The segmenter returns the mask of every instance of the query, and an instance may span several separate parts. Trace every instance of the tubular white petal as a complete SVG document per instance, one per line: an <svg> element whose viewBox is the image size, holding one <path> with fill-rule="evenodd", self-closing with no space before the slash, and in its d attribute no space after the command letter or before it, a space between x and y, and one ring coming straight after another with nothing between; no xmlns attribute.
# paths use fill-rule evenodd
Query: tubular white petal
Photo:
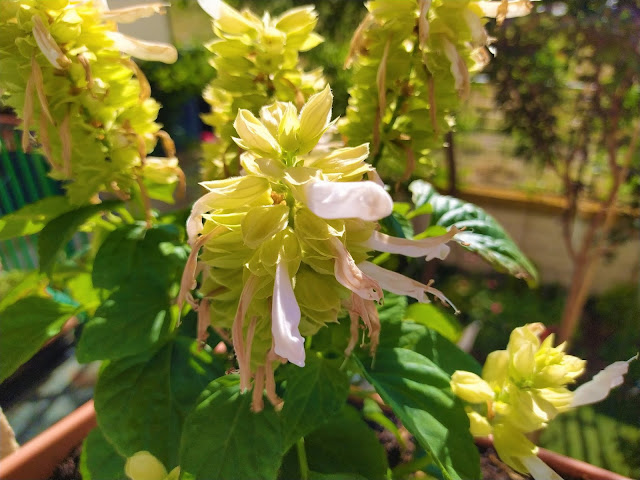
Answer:
<svg viewBox="0 0 640 480"><path fill-rule="evenodd" d="M119 32L106 32L107 36L114 42L116 48L122 52L138 59L149 61L158 61L169 64L174 63L177 59L177 50L171 45L165 43L144 41L130 36L125 35Z"/></svg>
<svg viewBox="0 0 640 480"><path fill-rule="evenodd" d="M350 182L338 182L316 181L307 183L304 188L308 207L313 213L322 218L327 219L358 218L368 221L375 221L390 215L393 209L393 202L389 194L379 185L372 181Z"/></svg>
<svg viewBox="0 0 640 480"><path fill-rule="evenodd" d="M588 382L582 385L575 390L573 399L570 406L575 407L596 403L606 398L612 389L622 384L624 380L624 376L628 371L630 362L639 358L640 353L627 361L618 361L608 366L597 374Z"/></svg>
<svg viewBox="0 0 640 480"><path fill-rule="evenodd" d="M535 455L518 457L518 458L527 468L532 477L536 480L563 480L561 476L559 475L543 461Z"/></svg>
<svg viewBox="0 0 640 480"><path fill-rule="evenodd" d="M39 48L48 60L55 68L62 69L71 65L71 62L68 57L64 54L45 26L40 16L36 15L32 17L33 19L33 25L32 32Z"/></svg>
<svg viewBox="0 0 640 480"><path fill-rule="evenodd" d="M447 304L451 306L456 314L460 312L451 301L438 290L428 285L423 284L398 273L383 268L370 262L363 262L357 265L362 272L379 283L382 289L398 295L406 295L416 299L421 303L430 303L430 299L425 294L429 293L440 299L443 304Z"/></svg>
<svg viewBox="0 0 640 480"><path fill-rule="evenodd" d="M165 14L165 8L170 6L170 4L165 2L156 2L158 3L143 4L111 10L105 10L101 15L102 19L108 21L113 21L117 23L132 23L140 19L150 17L156 14Z"/></svg>
<svg viewBox="0 0 640 480"><path fill-rule="evenodd" d="M418 240L407 239L389 236L375 230L369 239L365 242L365 246L377 251L403 255L414 258L423 256L428 260L435 258L444 259L448 254L450 249L445 243L451 240L460 231L457 227L453 226L446 234L435 237L429 237Z"/></svg>
<svg viewBox="0 0 640 480"><path fill-rule="evenodd" d="M272 332L275 353L300 367L304 367L305 359L304 340L300 334L299 327L301 312L295 296L285 261L277 264L272 303Z"/></svg>
<svg viewBox="0 0 640 480"><path fill-rule="evenodd" d="M374 300L379 302L383 297L382 289L379 283L362 272L358 267L346 248L339 239L335 237L331 237L329 241L336 256L334 268L334 274L337 281L342 285L366 300Z"/></svg>
<svg viewBox="0 0 640 480"><path fill-rule="evenodd" d="M506 14L506 18L512 18L524 16L529 14L532 8L531 0L517 0L508 2L508 9ZM496 18L499 13L499 8L502 2L500 1L480 1L475 4L482 10L485 17Z"/></svg>
<svg viewBox="0 0 640 480"><path fill-rule="evenodd" d="M198 0L198 3L203 10L211 17L216 20L220 19L221 13L221 8L222 0Z"/></svg>

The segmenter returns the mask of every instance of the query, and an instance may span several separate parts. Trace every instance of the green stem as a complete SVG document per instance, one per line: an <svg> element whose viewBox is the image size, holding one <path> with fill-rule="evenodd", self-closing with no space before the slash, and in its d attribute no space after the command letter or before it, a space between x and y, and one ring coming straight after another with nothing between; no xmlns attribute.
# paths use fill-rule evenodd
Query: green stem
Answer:
<svg viewBox="0 0 640 480"><path fill-rule="evenodd" d="M301 437L296 443L297 450L300 468L301 480L308 480L310 471L309 470L304 442L304 437Z"/></svg>

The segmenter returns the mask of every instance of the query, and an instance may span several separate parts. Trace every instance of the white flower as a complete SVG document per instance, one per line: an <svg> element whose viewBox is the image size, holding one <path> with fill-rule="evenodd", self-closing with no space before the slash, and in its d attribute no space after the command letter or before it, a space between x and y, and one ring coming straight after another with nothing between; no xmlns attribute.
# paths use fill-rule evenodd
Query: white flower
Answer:
<svg viewBox="0 0 640 480"><path fill-rule="evenodd" d="M372 181L344 182L314 181L305 184L306 203L310 210L320 218L329 219L359 218L366 221L376 221L391 214L393 207L393 201L388 193L379 185Z"/></svg>
<svg viewBox="0 0 640 480"><path fill-rule="evenodd" d="M304 367L305 359L304 340L300 334L299 327L301 312L294 293L285 260L277 264L274 286L272 306L272 332L275 353L300 367Z"/></svg>
<svg viewBox="0 0 640 480"><path fill-rule="evenodd" d="M461 230L454 226L445 234L440 236L432 237L416 240L393 237L374 231L370 238L365 242L365 246L377 251L403 255L410 257L425 257L427 261L434 258L445 259L450 250L445 243L452 239Z"/></svg>
<svg viewBox="0 0 640 480"><path fill-rule="evenodd" d="M580 386L573 392L574 396L570 406L575 407L596 403L606 398L612 389L622 384L624 380L624 376L628 371L630 362L639 358L639 354L626 361L618 361L608 366L597 374L588 382Z"/></svg>

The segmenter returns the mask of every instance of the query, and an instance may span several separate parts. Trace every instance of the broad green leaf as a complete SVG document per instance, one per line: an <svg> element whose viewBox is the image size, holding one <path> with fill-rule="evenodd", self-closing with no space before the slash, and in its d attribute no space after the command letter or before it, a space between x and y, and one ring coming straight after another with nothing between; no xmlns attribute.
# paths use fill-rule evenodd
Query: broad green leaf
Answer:
<svg viewBox="0 0 640 480"><path fill-rule="evenodd" d="M407 297L386 292L384 296L384 300L382 304L377 307L381 322L386 322L399 321L404 317L407 307Z"/></svg>
<svg viewBox="0 0 640 480"><path fill-rule="evenodd" d="M38 232L43 229L48 222L57 217L70 210L72 207L66 197L62 196L51 196L38 201L0 218L0 241L12 238L30 235Z"/></svg>
<svg viewBox="0 0 640 480"><path fill-rule="evenodd" d="M284 396L284 406L281 413L283 425L284 445L285 451L299 439L325 422L341 410L347 398L349 386L349 377L339 369L335 362L308 353L305 367L301 368L288 364L284 376L286 380L286 390Z"/></svg>
<svg viewBox="0 0 640 480"><path fill-rule="evenodd" d="M228 375L214 381L205 389L192 413L186 419L180 450L181 477L183 480L236 479L247 479L258 480L276 479L283 453L281 426L278 416L267 401L263 411L256 413L250 412L251 393L240 394L238 375Z"/></svg>
<svg viewBox="0 0 640 480"><path fill-rule="evenodd" d="M336 478L356 479L363 477L370 480L383 480L387 478L388 464L385 451L374 432L362 419L359 412L349 405L345 405L339 414L333 417L325 424L305 437L304 443L309 469L316 474L331 475L343 475ZM278 479L283 480L300 480L300 475L297 449L295 445L289 451L284 459L282 469Z"/></svg>
<svg viewBox="0 0 640 480"><path fill-rule="evenodd" d="M166 291L140 284L140 288L129 287L115 292L97 309L93 317L83 327L75 354L79 361L84 363L96 360L115 359L147 352L169 335L174 324L170 310L171 303Z"/></svg>
<svg viewBox="0 0 640 480"><path fill-rule="evenodd" d="M479 375L481 371L481 366L473 357L461 350L454 344L437 332L417 323L405 321L401 322L383 323L382 328L380 347L390 349L398 347L414 351L426 357L433 362L446 373L450 375L457 370L464 370L473 372Z"/></svg>
<svg viewBox="0 0 640 480"><path fill-rule="evenodd" d="M432 361L420 354L403 348L379 348L376 355L375 368L370 367L367 361L360 363L363 374L424 449L429 453L448 479L457 480L471 480L480 478L479 455L469 431L469 422L462 403L450 390L450 377Z"/></svg>
<svg viewBox="0 0 640 480"><path fill-rule="evenodd" d="M171 205L175 203L174 193L178 184L177 183L167 184L155 183L145 180L144 182L147 190L147 194L150 198L154 200L158 200L164 203Z"/></svg>
<svg viewBox="0 0 640 480"><path fill-rule="evenodd" d="M207 352L197 352L196 341L178 337L151 356L128 357L106 363L101 372L95 390L95 402L98 424L105 436L122 456L129 457L138 451L145 450L157 457L169 470L178 465L179 445L185 418L195 403L199 394L211 381L223 372L217 361Z"/></svg>
<svg viewBox="0 0 640 480"><path fill-rule="evenodd" d="M345 473L323 474L311 471L310 470L309 480L366 480L366 478L356 473Z"/></svg>
<svg viewBox="0 0 640 480"><path fill-rule="evenodd" d="M109 234L98 251L95 258L92 275L94 287L99 288L112 289L128 285L135 286L141 283L153 284L160 288L165 288L175 279L182 268L188 254L182 245L182 241L179 230L174 225L161 225L147 229L144 224L134 224L120 227Z"/></svg>
<svg viewBox="0 0 640 480"><path fill-rule="evenodd" d="M31 295L20 299L0 312L0 382L10 375L21 365L31 358L43 346L45 342L59 333L66 321L76 313L76 308L58 303L51 299L35 295Z"/></svg>
<svg viewBox="0 0 640 480"><path fill-rule="evenodd" d="M430 183L420 180L416 180L409 186L414 204L419 208L425 204L430 204L433 209L430 218L430 225L436 225L444 227L456 226L467 230L456 235L455 239L466 249L479 254L495 268L525 279L532 286L537 284L538 278L536 269L521 251L499 223L494 218L479 207L456 198L438 194Z"/></svg>
<svg viewBox="0 0 640 480"><path fill-rule="evenodd" d="M94 216L103 211L111 209L120 204L120 201L106 201L99 204L85 206L66 212L50 221L41 231L38 244L40 267L41 272L50 274L53 268L58 252L70 241L73 236L82 225Z"/></svg>
<svg viewBox="0 0 640 480"><path fill-rule="evenodd" d="M4 287L9 289L1 292L0 303L0 312L17 301L29 295L39 293L44 294L47 281L46 277L35 271L30 272L26 272L14 270L14 271L3 273L3 281L9 282L9 286L5 283Z"/></svg>
<svg viewBox="0 0 640 480"><path fill-rule="evenodd" d="M94 428L89 434L82 445L82 452L80 464L80 471L83 480L126 480L127 478L124 472L126 458L120 455L104 436L99 428Z"/></svg>
<svg viewBox="0 0 640 480"><path fill-rule="evenodd" d="M452 315L448 315L433 305L429 304L414 303L407 308L405 315L405 319L425 326L436 331L452 342L457 342L461 334L462 329L459 323Z"/></svg>
<svg viewBox="0 0 640 480"><path fill-rule="evenodd" d="M83 272L72 276L65 284L66 289L69 293L72 299L82 306L82 310L90 314L93 314L102 301L101 294L103 294L101 290L93 288L91 276L90 272Z"/></svg>

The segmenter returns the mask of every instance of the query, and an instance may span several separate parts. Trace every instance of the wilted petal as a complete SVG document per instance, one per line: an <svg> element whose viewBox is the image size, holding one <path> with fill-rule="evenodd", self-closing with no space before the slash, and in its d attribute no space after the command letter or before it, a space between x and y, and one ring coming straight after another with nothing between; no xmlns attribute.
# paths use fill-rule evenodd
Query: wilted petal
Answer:
<svg viewBox="0 0 640 480"><path fill-rule="evenodd" d="M532 8L532 4L530 0L518 0L507 2L497 1L480 1L475 4L481 9L485 17L497 18L500 13L500 8L501 4L506 3L507 5L506 18L512 18L524 16L529 14Z"/></svg>
<svg viewBox="0 0 640 480"><path fill-rule="evenodd" d="M450 249L445 243L451 240L460 231L457 227L453 226L446 234L435 237L429 237L418 240L407 239L389 236L375 230L365 244L369 248L377 251L403 255L410 257L425 257L427 261L435 258L444 259L448 254Z"/></svg>
<svg viewBox="0 0 640 480"><path fill-rule="evenodd" d="M538 457L532 454L531 456L519 457L519 459L527 468L532 477L536 480L563 480L561 476L559 475Z"/></svg>
<svg viewBox="0 0 640 480"><path fill-rule="evenodd" d="M358 340L358 335L359 319L361 319L367 329L370 340L370 349L372 354L375 354L379 341L381 326L378 312L374 302L370 300L365 300L352 292L350 299L345 303L350 315L351 324L350 331L350 341L345 351L345 355L349 356L352 352Z"/></svg>
<svg viewBox="0 0 640 480"><path fill-rule="evenodd" d="M116 48L122 52L138 59L149 61L158 61L169 64L174 63L177 59L177 50L171 45L165 43L144 41L118 32L105 32L114 43Z"/></svg>
<svg viewBox="0 0 640 480"><path fill-rule="evenodd" d="M432 0L420 0L420 8L418 24L419 32L419 44L421 49L425 49L429 36L429 28L428 13L431 6Z"/></svg>
<svg viewBox="0 0 640 480"><path fill-rule="evenodd" d="M370 262L363 262L358 265L362 272L374 279L385 290L398 295L404 295L412 297L422 303L431 303L425 293L429 293L439 298L445 304L449 304L455 310L455 314L459 312L455 306L438 290L428 285L423 284L398 273L383 268Z"/></svg>
<svg viewBox="0 0 640 480"><path fill-rule="evenodd" d="M460 97L465 98L469 95L470 89L470 77L468 68L463 58L459 54L454 44L447 39L443 37L442 40L444 52L451 64L450 69L455 81L455 87Z"/></svg>
<svg viewBox="0 0 640 480"><path fill-rule="evenodd" d="M200 249L208 239L213 237L227 230L225 227L219 226L207 234L198 237L194 242L183 272L180 289L176 302L181 309L185 300L195 308L196 304L190 292L196 285L196 280L197 258Z"/></svg>
<svg viewBox="0 0 640 480"><path fill-rule="evenodd" d="M608 366L597 374L588 382L577 388L574 392L574 397L571 403L571 407L577 407L596 403L606 398L612 389L622 384L624 380L624 376L628 371L630 362L639 358L639 354L626 361L618 361Z"/></svg>
<svg viewBox="0 0 640 480"><path fill-rule="evenodd" d="M465 9L463 13L464 20L465 20L471 32L472 41L473 45L478 47L487 45L488 41L488 36L481 19L476 13L469 9Z"/></svg>
<svg viewBox="0 0 640 480"><path fill-rule="evenodd" d="M393 207L393 201L388 193L379 185L373 181L350 182L338 182L316 181L305 185L306 202L310 210L319 217L326 219L359 218L368 221L376 221L391 214Z"/></svg>
<svg viewBox="0 0 640 480"><path fill-rule="evenodd" d="M240 378L240 388L243 392L249 389L251 376L250 363L250 356L245 354L245 343L243 335L243 325L247 310L252 300L258 284L258 277L251 275L245 283L241 294L236 313L232 326L232 338L234 349L238 363Z"/></svg>
<svg viewBox="0 0 640 480"><path fill-rule="evenodd" d="M274 343L274 350L276 354L286 359L290 362L300 367L304 367L305 359L304 340L300 334L299 327L301 312L295 296L285 261L277 264L272 303L272 332Z"/></svg>
<svg viewBox="0 0 640 480"><path fill-rule="evenodd" d="M170 6L170 4L165 2L159 2L157 3L143 4L111 10L105 10L101 15L102 19L108 21L113 21L117 23L132 23L140 19L150 17L156 14L165 14L165 8Z"/></svg>
<svg viewBox="0 0 640 480"><path fill-rule="evenodd" d="M48 60L55 68L62 69L71 65L71 62L62 51L45 26L42 20L37 14L32 17L33 21L33 25L32 32L39 48Z"/></svg>
<svg viewBox="0 0 640 480"><path fill-rule="evenodd" d="M332 236L329 240L332 249L336 255L334 270L335 277L338 282L365 300L371 300L380 301L383 297L382 289L379 283L361 271L358 267L346 248L338 238Z"/></svg>

